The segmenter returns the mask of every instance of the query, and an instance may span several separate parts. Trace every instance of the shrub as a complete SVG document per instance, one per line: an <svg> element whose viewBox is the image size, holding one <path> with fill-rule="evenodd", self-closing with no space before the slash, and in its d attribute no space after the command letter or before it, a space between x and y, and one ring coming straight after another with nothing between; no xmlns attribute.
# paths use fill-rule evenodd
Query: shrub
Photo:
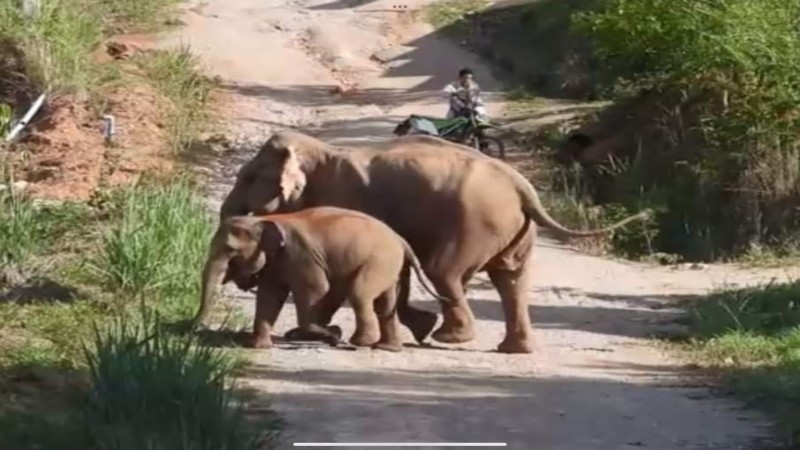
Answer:
<svg viewBox="0 0 800 450"><path fill-rule="evenodd" d="M622 123L631 166L615 183L616 200L630 206L630 198L642 199L661 210L656 248L700 259L723 257L745 252L753 246L778 246L797 240L798 215L794 212L800 201L800 74L795 70L800 62L800 36L795 28L800 21L800 2L793 0L706 0L604 0L597 10L576 16L576 29L592 37L599 58L618 80L616 94L623 106L647 117L646 123Z"/></svg>

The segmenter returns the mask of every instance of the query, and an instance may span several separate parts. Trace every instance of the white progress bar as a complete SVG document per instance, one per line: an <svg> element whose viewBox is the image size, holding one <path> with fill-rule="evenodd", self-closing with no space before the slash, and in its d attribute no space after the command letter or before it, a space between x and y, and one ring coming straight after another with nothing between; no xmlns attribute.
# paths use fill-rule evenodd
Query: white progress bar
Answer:
<svg viewBox="0 0 800 450"><path fill-rule="evenodd" d="M466 442L462 443L451 442L447 443L439 443L435 442L423 443L352 443L301 443L299 442L292 445L296 447L506 447L507 443L494 442L480 443L470 443Z"/></svg>

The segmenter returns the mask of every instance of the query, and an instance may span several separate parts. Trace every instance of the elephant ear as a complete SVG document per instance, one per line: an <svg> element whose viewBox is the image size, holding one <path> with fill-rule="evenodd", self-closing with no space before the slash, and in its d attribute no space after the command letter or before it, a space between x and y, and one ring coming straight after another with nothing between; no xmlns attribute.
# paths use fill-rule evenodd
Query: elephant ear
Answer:
<svg viewBox="0 0 800 450"><path fill-rule="evenodd" d="M287 146L284 151L283 160L283 164L280 179L280 186L282 201L287 202L294 201L299 197L306 185L306 178L305 174L302 170L296 149L292 146Z"/></svg>

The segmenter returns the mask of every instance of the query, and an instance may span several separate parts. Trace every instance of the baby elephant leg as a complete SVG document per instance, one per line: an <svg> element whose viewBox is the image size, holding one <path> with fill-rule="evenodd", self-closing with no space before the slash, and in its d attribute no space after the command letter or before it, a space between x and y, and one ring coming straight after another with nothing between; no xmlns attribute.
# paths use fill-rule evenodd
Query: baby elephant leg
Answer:
<svg viewBox="0 0 800 450"><path fill-rule="evenodd" d="M356 330L350 339L350 343L356 346L371 347L379 341L380 337L380 327L373 306L374 300L363 297L354 297L352 303L356 321Z"/></svg>
<svg viewBox="0 0 800 450"><path fill-rule="evenodd" d="M386 289L386 284L385 268L378 264L365 264L354 278L350 288L349 299L355 315L356 329L349 342L356 346L371 347L380 340L380 325L374 309L376 300Z"/></svg>
<svg viewBox="0 0 800 450"><path fill-rule="evenodd" d="M327 283L316 288L313 286L293 292L297 314L299 329L296 333L307 339L316 340L320 340L327 343L332 346L336 346L340 342L341 332L337 333L333 332L327 328L317 324L314 309L312 305L316 304L326 295L328 288Z"/></svg>
<svg viewBox="0 0 800 450"><path fill-rule="evenodd" d="M329 325L332 317L343 304L345 300L345 296L341 289L336 289L332 287L317 303L311 306L311 313L314 318L314 323L341 337L342 331L340 327L335 325ZM284 334L284 338L288 340L310 340L298 326L288 331Z"/></svg>
<svg viewBox="0 0 800 450"><path fill-rule="evenodd" d="M402 351L402 343L399 332L399 327L397 313L397 290L393 287L380 295L376 300L375 307L380 329L380 341L373 347L378 349L395 352Z"/></svg>

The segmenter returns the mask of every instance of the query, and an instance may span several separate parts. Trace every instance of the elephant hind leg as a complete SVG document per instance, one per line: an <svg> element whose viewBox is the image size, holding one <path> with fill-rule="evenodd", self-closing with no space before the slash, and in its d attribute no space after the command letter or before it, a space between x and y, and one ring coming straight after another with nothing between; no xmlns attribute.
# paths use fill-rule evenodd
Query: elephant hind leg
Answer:
<svg viewBox="0 0 800 450"><path fill-rule="evenodd" d="M531 283L532 261L529 257L520 267L514 270L495 268L488 270L490 280L500 294L506 322L506 335L497 350L502 353L533 353L533 335L528 308L528 290Z"/></svg>
<svg viewBox="0 0 800 450"><path fill-rule="evenodd" d="M394 286L388 281L385 272L385 268L380 264L365 264L353 278L351 283L348 298L355 315L356 329L349 342L356 346L372 346L380 340L380 325L374 308L377 298L386 291L388 285Z"/></svg>
<svg viewBox="0 0 800 450"><path fill-rule="evenodd" d="M377 343L380 339L379 325L375 311L373 307L374 300L363 297L352 297L352 306L355 314L356 324L356 329L350 339L350 343L356 346L369 347Z"/></svg>
<svg viewBox="0 0 800 450"><path fill-rule="evenodd" d="M375 310L379 322L380 332L380 339L374 347L380 349L394 352L398 352L402 350L402 341L399 334L397 311L397 292L394 286L382 294L376 299L375 306Z"/></svg>

